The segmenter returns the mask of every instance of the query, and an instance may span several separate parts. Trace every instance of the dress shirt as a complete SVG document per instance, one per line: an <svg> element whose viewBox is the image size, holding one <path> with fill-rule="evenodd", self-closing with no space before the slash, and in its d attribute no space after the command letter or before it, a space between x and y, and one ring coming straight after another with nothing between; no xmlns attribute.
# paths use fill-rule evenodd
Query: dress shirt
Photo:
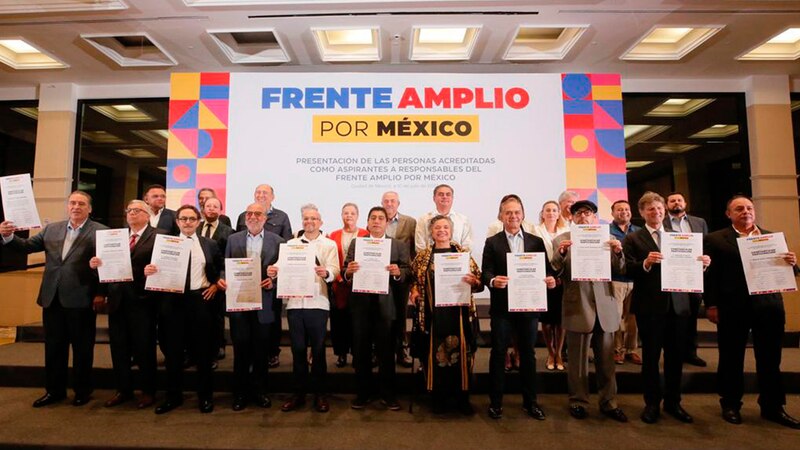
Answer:
<svg viewBox="0 0 800 450"><path fill-rule="evenodd" d="M399 211L394 217L394 218L388 220L387 222L386 235L392 237L393 239L396 235L396 231L399 223Z"/></svg>
<svg viewBox="0 0 800 450"><path fill-rule="evenodd" d="M315 276L316 282L315 293L312 298L289 298L287 302L286 309L316 309L329 310L330 306L329 293L328 294L327 283L333 282L339 274L338 247L334 241L324 236L320 233L315 239L308 239L305 235L301 237L292 239L287 243L292 244L307 243L311 245L314 250L318 265L325 267L328 272L327 278Z"/></svg>
<svg viewBox="0 0 800 450"><path fill-rule="evenodd" d="M139 242L143 233L146 229L148 225L144 225L141 229L137 230L130 229L129 232L129 237L136 235L135 242L134 240L134 245Z"/></svg>
<svg viewBox="0 0 800 450"><path fill-rule="evenodd" d="M621 242L624 240L626 236L635 232L639 230L640 227L631 223L628 224L626 231L622 231L622 230L616 222L612 221L609 227L609 231L612 236ZM623 275L613 274L612 272L612 281L627 282L632 282L633 280Z"/></svg>
<svg viewBox="0 0 800 450"><path fill-rule="evenodd" d="M158 226L159 221L163 211L166 208L162 207L158 212L159 213L151 215L150 220L150 224L152 227L157 228Z"/></svg>
<svg viewBox="0 0 800 450"><path fill-rule="evenodd" d="M219 224L219 220L218 219L213 222L206 221L202 223L202 226L199 233L202 236L210 238L213 236ZM210 230L207 235L206 229L210 226Z"/></svg>
<svg viewBox="0 0 800 450"><path fill-rule="evenodd" d="M747 233L741 232L733 226L732 226L734 230L740 238L741 237L745 237L761 235L761 233L760 229L756 226L755 225L753 231Z"/></svg>
<svg viewBox="0 0 800 450"><path fill-rule="evenodd" d="M74 241L78 236L83 226L84 226L88 218L75 228L73 228L72 224L69 220L67 223L67 229L65 238L62 249L62 260L66 257Z"/></svg>
<svg viewBox="0 0 800 450"><path fill-rule="evenodd" d="M661 241L662 233L664 232L663 228L660 223L658 228L653 228L646 224L645 225L646 230L647 229L648 233L651 237L657 246L660 252L661 246ZM648 268L644 265L644 260L642 264L645 271L649 272L652 267Z"/></svg>
<svg viewBox="0 0 800 450"><path fill-rule="evenodd" d="M252 235L248 230L246 239L247 255L248 258L260 258L261 252L263 248L263 242L264 230L262 229L258 234Z"/></svg>
<svg viewBox="0 0 800 450"><path fill-rule="evenodd" d="M688 217L685 213L683 216L679 217L669 215L671 227L675 232L687 233L691 233L693 231L688 221Z"/></svg>
<svg viewBox="0 0 800 450"><path fill-rule="evenodd" d="M471 225L468 218L464 215L451 210L447 216L453 221L452 241L460 245L464 251L471 251L472 233ZM421 216L417 221L415 232L415 243L416 251L420 252L433 244L429 230L429 223L432 218L440 214L436 211L432 211Z"/></svg>
<svg viewBox="0 0 800 450"><path fill-rule="evenodd" d="M523 238L523 233L521 229L516 233L512 234L505 230L505 234L508 241L511 253L521 253L524 251Z"/></svg>
<svg viewBox="0 0 800 450"><path fill-rule="evenodd" d="M205 257L199 238L196 234L192 236L187 236L181 233L181 237L187 238L192 240L189 269L190 277L190 290L197 290L204 289L210 286L210 283L207 278L205 272L205 266L206 262Z"/></svg>

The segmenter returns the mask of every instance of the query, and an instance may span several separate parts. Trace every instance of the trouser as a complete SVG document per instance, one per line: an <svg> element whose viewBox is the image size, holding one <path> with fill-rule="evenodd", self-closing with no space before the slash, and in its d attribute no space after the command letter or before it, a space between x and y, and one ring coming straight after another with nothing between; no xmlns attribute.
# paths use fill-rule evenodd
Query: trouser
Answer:
<svg viewBox="0 0 800 450"><path fill-rule="evenodd" d="M407 345L406 333L407 329L407 313L408 297L409 291L406 286L395 288L396 313L395 311L395 319L392 324L392 334L394 338L394 350L397 355L404 355L404 349Z"/></svg>
<svg viewBox="0 0 800 450"><path fill-rule="evenodd" d="M378 389L381 396L385 399L394 399L396 392L396 371L394 357L394 340L391 331L392 319L381 314L376 296L351 296L350 301L350 307L353 329L353 352L358 394L361 398L368 396L374 388L374 383L372 369L372 348L374 344L379 369L379 382Z"/></svg>
<svg viewBox="0 0 800 450"><path fill-rule="evenodd" d="M617 408L616 400L617 386L615 375L614 348L614 332L604 332L597 319L593 331L589 333L582 333L566 330L566 339L571 358L567 368L568 376L569 404L589 404L589 347L593 349L597 388L599 396L599 405L602 410L611 410Z"/></svg>
<svg viewBox="0 0 800 450"><path fill-rule="evenodd" d="M67 382L68 378L69 352L71 345L73 354L73 367L72 372L73 386L76 396L88 396L92 391L91 375L93 362L93 351L95 342L96 320L96 314L92 308L66 308L61 305L60 300L57 295L48 307L44 308L42 312L45 338L45 365L46 391L55 396L62 397L66 395Z"/></svg>
<svg viewBox="0 0 800 450"><path fill-rule="evenodd" d="M217 298L218 309L216 317L217 335L217 348L224 349L226 345L225 330L226 297L224 292L220 292L222 293L218 293Z"/></svg>
<svg viewBox="0 0 800 450"><path fill-rule="evenodd" d="M538 316L532 313L508 313L507 315L497 316L492 316L490 322L492 343L490 357L490 377L491 381L490 396L490 402L493 407L501 407L505 388L505 359L506 351L513 339L517 342L520 359L520 381L523 399L523 405L527 407L536 400L536 373L534 348L538 326Z"/></svg>
<svg viewBox="0 0 800 450"><path fill-rule="evenodd" d="M266 394L269 367L268 363L267 348L271 329L274 324L264 324L258 321L258 311L248 311L246 312L233 312L229 313L231 339L234 350L233 368L234 372L234 379L233 392L235 396L245 396L249 394Z"/></svg>
<svg viewBox="0 0 800 450"><path fill-rule="evenodd" d="M108 322L109 326L110 349L117 391L127 394L132 393L134 389L131 365L131 357L133 357L139 369L140 387L144 394L155 395L156 389L157 359L156 354L156 317L158 305L156 297L148 295L136 298L123 297L117 309L109 314Z"/></svg>
<svg viewBox="0 0 800 450"><path fill-rule="evenodd" d="M327 365L325 351L326 326L328 318L328 311L320 309L288 309L287 314L293 359L293 373L295 385L295 393L299 395L305 395L309 389L315 394L321 394L326 392ZM307 344L310 344L312 355L311 375L309 380L309 371L307 355Z"/></svg>
<svg viewBox="0 0 800 450"><path fill-rule="evenodd" d="M691 318L677 315L672 311L665 314L637 314L636 319L642 343L642 376L645 405L658 406L663 398L665 404L676 405L681 402L681 384L687 322ZM664 387L662 391L659 373L659 366L662 350L664 357Z"/></svg>
<svg viewBox="0 0 800 450"><path fill-rule="evenodd" d="M345 356L351 352L352 340L352 322L350 312L348 307L342 308L337 308L333 304L330 311L330 328L331 338L334 354L338 356Z"/></svg>
<svg viewBox="0 0 800 450"><path fill-rule="evenodd" d="M270 325L267 353L269 358L278 357L281 351L280 346L282 334L282 311L283 303L281 298L273 298L272 308L275 318L275 322Z"/></svg>
<svg viewBox="0 0 800 450"><path fill-rule="evenodd" d="M613 281L612 283L616 302L621 319L619 328L614 334L614 344L616 353L620 354L631 353L635 352L638 347L638 330L636 322L635 315L630 313L630 306L632 298L633 286L633 282L625 282Z"/></svg>
<svg viewBox="0 0 800 450"><path fill-rule="evenodd" d="M687 324L687 331L684 354L684 359L692 358L697 356L698 339L697 320L699 314L699 310L702 299L702 295L690 294L689 299L690 313L689 320Z"/></svg>

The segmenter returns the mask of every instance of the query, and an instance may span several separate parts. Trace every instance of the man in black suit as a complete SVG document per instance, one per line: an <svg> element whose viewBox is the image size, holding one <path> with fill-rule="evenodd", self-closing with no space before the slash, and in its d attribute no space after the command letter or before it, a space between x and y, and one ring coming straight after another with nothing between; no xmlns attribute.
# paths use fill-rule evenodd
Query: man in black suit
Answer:
<svg viewBox="0 0 800 450"><path fill-rule="evenodd" d="M267 212L267 220L264 225L264 229L281 237L286 241L292 239L292 228L288 217L286 213L273 207L272 203L275 197L273 188L268 184L261 184L255 187L254 196L254 201L264 206ZM283 303L281 299L275 297L273 300L272 308L277 320L270 329L270 338L268 347L269 361L269 367L274 368L279 367L280 342L282 331L282 323L281 316ZM237 222L236 231L242 231L247 229L245 211L238 216Z"/></svg>
<svg viewBox="0 0 800 450"><path fill-rule="evenodd" d="M198 233L202 236L214 240L217 244L220 251L224 252L228 237L233 233L233 229L228 225L223 222L221 213L222 207L221 201L216 197L210 197L202 200L201 210L203 217L203 221L198 229ZM225 359L225 353L225 303L224 292L218 292L218 303L220 308L216 317L217 325L217 350L216 359ZM209 188L203 188L208 192Z"/></svg>
<svg viewBox="0 0 800 450"><path fill-rule="evenodd" d="M204 187L198 190L197 196L199 208L201 212L203 211L205 202L208 198L218 198L215 190L208 187ZM224 214L219 214L219 221L229 227L232 227L230 218ZM220 202L220 212L222 207L221 204L221 199ZM224 249L223 245L220 249Z"/></svg>
<svg viewBox="0 0 800 450"><path fill-rule="evenodd" d="M371 358L373 343L379 367L379 389L383 404L390 410L396 411L401 409L396 397L396 385L394 353L394 339L391 326L396 317L396 297L401 292L408 292L406 286L409 282L411 274L408 245L396 239L391 239L391 248L390 263L386 268L389 279L389 290L387 295L360 293L352 293L349 299L353 329L353 351L357 385L357 396L351 403L352 409L364 409L369 402L369 398L373 385L373 379ZM387 214L385 208L375 206L369 211L367 226L371 238L386 238ZM355 259L355 248L357 243L353 242L350 246L345 262L345 280L352 282L353 276L361 267Z"/></svg>
<svg viewBox="0 0 800 450"><path fill-rule="evenodd" d="M708 227L706 221L702 218L687 214L687 204L682 193L678 192L673 192L668 195L666 207L669 214L664 219L663 224L666 231L671 231L685 233L702 233L704 237L708 232ZM688 325L684 362L699 367L706 367L707 363L697 355L698 338L697 327L697 319L702 298L702 294L690 294L690 317L695 320L689 320Z"/></svg>
<svg viewBox="0 0 800 450"><path fill-rule="evenodd" d="M689 295L685 293L661 292L661 265L662 255L659 251L664 231L663 223L665 210L664 198L653 192L646 192L638 202L639 212L646 222L643 228L627 236L623 243L627 274L634 282L631 312L635 314L642 345L642 372L645 407L640 419L651 425L659 420L662 398L664 402L664 411L686 424L693 422L693 418L681 406L681 380L686 331L690 317ZM662 349L664 354L664 388L662 393L659 372L659 365ZM703 255L703 264L707 267L711 259Z"/></svg>
<svg viewBox="0 0 800 450"><path fill-rule="evenodd" d="M753 350L755 354L761 416L766 419L791 428L800 429L800 422L785 412L786 397L780 370L782 344L785 328L785 312L781 293L750 295L736 238L771 233L756 225L756 213L752 200L744 196L735 196L727 203L726 214L733 226L706 235L704 247L715 263L705 273L705 300L707 315L710 321L717 324L719 357L718 376L718 386L723 419L734 425L743 422L740 414L744 385L744 358L748 335L752 333ZM793 266L797 276L797 258L794 252L788 252L781 256L785 262Z"/></svg>
<svg viewBox="0 0 800 450"><path fill-rule="evenodd" d="M200 212L193 205L183 205L176 212L181 238L193 240L184 292L164 294L160 303L161 323L164 327L165 350L165 363L167 371L167 396L164 402L155 409L155 414L164 414L183 404L183 357L185 345L185 326L190 328L190 336L196 349L197 375L197 392L199 400L199 408L202 413L209 413L213 411L212 388L212 366L215 342L215 328L214 315L218 308L216 301L217 284L221 267L223 262L221 253L213 240L197 235L197 231L201 217ZM144 270L145 276L154 275L158 270L158 266L149 263Z"/></svg>
<svg viewBox="0 0 800 450"><path fill-rule="evenodd" d="M89 401L92 390L91 376L96 325L95 309L104 303L103 295L98 295L98 280L96 272L89 267L89 261L95 253L95 230L108 228L89 219L92 208L90 195L82 191L75 191L69 195L67 203L68 220L56 222L48 225L39 233L25 240L13 235L14 223L6 220L0 224L0 233L4 244L10 249L26 253L45 252L45 267L37 302L43 309L42 313L45 338L45 361L46 393L33 403L33 407L40 407L61 401L66 397L67 373L70 345L73 353L73 387L76 394L71 404L81 407Z"/></svg>
<svg viewBox="0 0 800 450"><path fill-rule="evenodd" d="M154 228L158 228L163 230L167 230L169 235L178 235L180 231L177 224L175 211L169 209L165 207L166 201L166 191L164 186L155 184L147 187L144 194L144 200L149 206L151 210L150 225Z"/></svg>
<svg viewBox="0 0 800 450"><path fill-rule="evenodd" d="M521 225L524 218L524 207L519 197L513 194L502 197L499 209L499 215L504 230L486 239L482 260L482 281L490 291L491 338L492 346L490 356L490 405L487 414L493 419L501 419L503 414L502 402L505 385L505 372L504 368L506 351L514 337L520 353L520 376L523 400L523 408L528 415L538 420L545 420L545 413L537 402L535 378L536 374L534 347L537 336L538 322L538 313L530 312L509 312L507 288L508 284L507 253L536 252L546 252L543 240L522 230ZM553 271L545 255L547 276L545 280L549 289L555 287Z"/></svg>
<svg viewBox="0 0 800 450"><path fill-rule="evenodd" d="M155 229L149 225L149 209L146 203L141 200L133 200L128 203L126 210L133 281L112 283L107 286L107 305L111 354L116 387L116 394L104 403L106 407L114 407L133 398L133 377L131 367L131 356L139 367L141 389L142 393L137 406L140 409L153 405L156 388L156 320L158 305L158 297L155 293L144 290L145 281L144 267L150 263L156 234L166 234L166 231ZM93 270L102 265L102 260L94 256L89 263Z"/></svg>
<svg viewBox="0 0 800 450"><path fill-rule="evenodd" d="M273 279L267 277L267 267L276 263L278 258L279 245L285 241L275 234L264 231L264 223L267 217L264 206L255 202L247 207L246 213L247 229L230 235L225 251L225 258L259 257L261 265L261 309L256 311L230 311L229 316L234 352L234 377L232 410L237 411L245 410L249 398L253 398L256 404L263 408L271 407L271 401L267 394L268 359L267 350L270 326L281 317L276 317L271 307L275 293ZM219 283L223 289L228 288L223 278Z"/></svg>

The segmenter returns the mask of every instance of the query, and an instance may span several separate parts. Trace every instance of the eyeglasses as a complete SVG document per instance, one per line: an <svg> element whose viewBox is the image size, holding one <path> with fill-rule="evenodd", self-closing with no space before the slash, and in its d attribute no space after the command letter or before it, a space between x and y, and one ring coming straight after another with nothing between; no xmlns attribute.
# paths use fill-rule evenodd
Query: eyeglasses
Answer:
<svg viewBox="0 0 800 450"><path fill-rule="evenodd" d="M583 209L578 211L577 211L572 215L579 216L589 216L593 214L594 214L594 212L590 210Z"/></svg>
<svg viewBox="0 0 800 450"><path fill-rule="evenodd" d="M177 220L181 222L186 222L193 223L198 221L199 219L196 217L178 217Z"/></svg>
<svg viewBox="0 0 800 450"><path fill-rule="evenodd" d="M142 213L146 213L148 212L140 208L127 208L129 209L125 209L124 212L125 214L129 214L134 213L132 214Z"/></svg>
<svg viewBox="0 0 800 450"><path fill-rule="evenodd" d="M260 211L248 211L245 213L247 217L260 217L264 215L264 213Z"/></svg>

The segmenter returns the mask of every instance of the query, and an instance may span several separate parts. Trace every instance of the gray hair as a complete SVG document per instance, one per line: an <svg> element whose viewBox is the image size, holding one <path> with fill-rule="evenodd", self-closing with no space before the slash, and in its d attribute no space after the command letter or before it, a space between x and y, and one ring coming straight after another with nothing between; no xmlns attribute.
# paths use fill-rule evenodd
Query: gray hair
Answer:
<svg viewBox="0 0 800 450"><path fill-rule="evenodd" d="M559 195L558 200L559 204L567 199L567 198L572 197L579 197L579 195L577 192L569 190L565 190Z"/></svg>
<svg viewBox="0 0 800 450"><path fill-rule="evenodd" d="M350 202L348 202L344 204L341 209L342 209L342 212L346 207L351 206L356 210L357 214L359 214L359 209L357 204Z"/></svg>
<svg viewBox="0 0 800 450"><path fill-rule="evenodd" d="M639 210L643 210L645 206L649 204L654 202L658 202L662 204L662 206L666 204L663 197L657 193L650 191L646 191L639 200L637 205Z"/></svg>
<svg viewBox="0 0 800 450"><path fill-rule="evenodd" d="M147 212L149 216L152 216L152 210L148 207L147 203L142 200L138 199L133 199L128 202L127 207L130 208L131 206L135 204L136 205Z"/></svg>
<svg viewBox="0 0 800 450"><path fill-rule="evenodd" d="M440 214L435 216L431 218L428 224L428 231L431 235L433 231L433 227L436 222L440 220L446 220L449 222L451 230L451 234L452 236L453 222L452 220L449 216Z"/></svg>
<svg viewBox="0 0 800 450"><path fill-rule="evenodd" d="M315 211L319 214L319 210L316 205L312 203L308 203L300 207L301 216L302 216L303 212L307 210L311 210Z"/></svg>

